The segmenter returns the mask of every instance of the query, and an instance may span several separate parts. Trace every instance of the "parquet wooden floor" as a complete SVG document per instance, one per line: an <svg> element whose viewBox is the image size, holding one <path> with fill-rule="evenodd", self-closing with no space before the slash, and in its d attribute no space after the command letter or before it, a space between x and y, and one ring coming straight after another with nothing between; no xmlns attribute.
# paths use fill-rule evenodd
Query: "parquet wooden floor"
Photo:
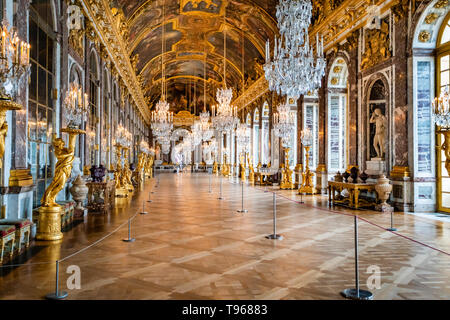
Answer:
<svg viewBox="0 0 450 320"><path fill-rule="evenodd" d="M353 211L342 208L334 208L330 212L325 196L305 196L305 204L294 203L301 198L293 191L277 191L277 229L285 238L281 241L268 240L264 237L272 232L272 194L261 188L245 186L245 214L235 212L241 207L241 187L238 183L223 178L223 200L218 200L219 177L212 177L213 192L209 193L209 177L205 174L177 174L167 173L146 183L144 191L136 192L131 201L119 201L114 211L107 215L90 215L85 221L66 233L62 242L51 244L33 241L30 258L22 266L0 269L0 299L41 299L48 293L54 291L55 275L55 263L45 264L68 256L95 242L114 230L142 208L142 201L147 200L151 189L153 203L145 203L149 215L137 215L132 222L132 234L137 242L125 243L120 240L127 237L127 225L122 226L118 231L92 247L63 261L60 266L60 288L69 292L68 299L341 299L340 291L354 286L354 227L352 214L357 214L366 221L359 221L360 286L365 289L369 275L366 271L369 266L379 266L381 287L372 289L375 299L450 299L450 223L399 213L394 216L398 234L382 229L389 226L390 215L370 211ZM81 289L68 290L66 267L77 264L81 271Z"/></svg>

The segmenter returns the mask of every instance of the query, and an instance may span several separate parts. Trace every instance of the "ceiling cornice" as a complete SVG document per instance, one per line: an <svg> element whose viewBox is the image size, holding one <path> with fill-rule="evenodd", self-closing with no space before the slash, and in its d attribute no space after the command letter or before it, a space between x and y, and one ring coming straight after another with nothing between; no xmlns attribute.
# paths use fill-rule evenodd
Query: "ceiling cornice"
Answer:
<svg viewBox="0 0 450 320"><path fill-rule="evenodd" d="M114 17L110 9L110 2L106 0L81 0L87 17L92 23L100 39L103 43L110 57L137 107L141 113L146 123L150 125L150 113L142 91L139 82L128 55L127 46L124 42L120 28L118 17Z"/></svg>

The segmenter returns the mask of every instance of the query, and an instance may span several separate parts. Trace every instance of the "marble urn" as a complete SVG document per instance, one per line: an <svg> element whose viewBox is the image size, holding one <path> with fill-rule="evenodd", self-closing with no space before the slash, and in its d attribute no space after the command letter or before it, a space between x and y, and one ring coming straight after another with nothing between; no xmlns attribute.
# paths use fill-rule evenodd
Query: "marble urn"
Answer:
<svg viewBox="0 0 450 320"><path fill-rule="evenodd" d="M89 189L86 185L85 181L81 177L81 175L78 175L74 182L72 186L69 190L73 198L76 202L77 204L76 209L79 210L84 210L83 206L82 205L84 200L85 200L88 193Z"/></svg>
<svg viewBox="0 0 450 320"><path fill-rule="evenodd" d="M375 189L378 195L378 199L382 202L376 206L376 209L383 212L388 212L393 211L393 209L386 201L388 200L393 188L391 184L390 185L390 181L383 173L377 180L377 182L375 186Z"/></svg>

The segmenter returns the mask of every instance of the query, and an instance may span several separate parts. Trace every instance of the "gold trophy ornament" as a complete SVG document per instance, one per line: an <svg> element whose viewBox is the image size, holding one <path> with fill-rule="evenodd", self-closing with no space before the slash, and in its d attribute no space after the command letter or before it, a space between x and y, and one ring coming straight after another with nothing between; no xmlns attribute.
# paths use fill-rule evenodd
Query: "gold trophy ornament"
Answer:
<svg viewBox="0 0 450 320"><path fill-rule="evenodd" d="M38 210L39 214L39 227L36 236L37 240L53 241L62 239L63 235L61 231L61 216L63 208L56 202L56 198L59 192L64 188L67 181L71 174L74 158L75 148L77 136L81 134L85 134L85 130L80 130L79 126L82 122L87 120L88 106L89 106L87 94L82 95L82 91L77 84L71 84L63 103L64 116L69 123L68 128L61 129L61 133L67 133L69 136L67 148L62 138L57 138L56 134L53 134L52 143L57 161L53 178L50 184L47 188L41 200L41 206Z"/></svg>

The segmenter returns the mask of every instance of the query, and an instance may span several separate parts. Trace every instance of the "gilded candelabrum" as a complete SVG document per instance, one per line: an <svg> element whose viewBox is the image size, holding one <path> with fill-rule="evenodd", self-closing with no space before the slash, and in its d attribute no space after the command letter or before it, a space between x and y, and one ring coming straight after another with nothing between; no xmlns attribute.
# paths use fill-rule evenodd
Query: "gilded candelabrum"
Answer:
<svg viewBox="0 0 450 320"><path fill-rule="evenodd" d="M213 174L217 174L218 172L218 164L215 160L213 164L213 168L212 172Z"/></svg>
<svg viewBox="0 0 450 320"><path fill-rule="evenodd" d="M240 170L240 176L242 181L245 182L246 180L246 172L244 154L241 154L240 158L240 162L239 166Z"/></svg>
<svg viewBox="0 0 450 320"><path fill-rule="evenodd" d="M302 173L302 184L298 192L302 194L316 194L317 190L314 188L312 179L314 175L314 173L310 171L309 164L309 152L310 148L309 144L304 146L305 152L305 165L304 170Z"/></svg>
<svg viewBox="0 0 450 320"><path fill-rule="evenodd" d="M282 177L280 185L280 189L287 190L294 189L295 187L292 178L292 173L294 172L290 169L289 162L289 148L285 148L285 162L284 167L282 170Z"/></svg>
<svg viewBox="0 0 450 320"><path fill-rule="evenodd" d="M0 98L0 168L4 167L3 166L3 160L5 149L5 141L8 129L8 125L6 121L6 112L9 110L19 110L23 107L21 105L12 101L8 97L4 96Z"/></svg>
<svg viewBox="0 0 450 320"><path fill-rule="evenodd" d="M138 163L137 165L134 173L135 181L138 186L142 186L144 179L144 168L146 160L146 155L144 152L140 152L138 156Z"/></svg>
<svg viewBox="0 0 450 320"><path fill-rule="evenodd" d="M61 138L57 138L55 133L53 136L52 143L54 148L54 152L57 159L54 176L50 184L47 188L41 200L41 206L39 209L39 228L35 239L52 241L62 239L63 235L61 231L61 221L62 207L56 203L56 198L58 194L64 187L71 174L73 163L77 135L86 133L83 130L71 128L65 128L60 131L69 134L69 138L68 147L65 147L65 141Z"/></svg>
<svg viewBox="0 0 450 320"><path fill-rule="evenodd" d="M224 177L229 177L230 175L230 167L227 163L227 155L224 155L224 162L222 166L222 173Z"/></svg>
<svg viewBox="0 0 450 320"><path fill-rule="evenodd" d="M134 190L134 188L132 184L132 178L131 180L132 174L132 172L129 165L128 156L128 152L129 148L125 147L127 148L124 148L124 160L123 173L124 181L123 179L124 185L124 186L131 194Z"/></svg>
<svg viewBox="0 0 450 320"><path fill-rule="evenodd" d="M148 155L146 156L145 167L145 174L148 178L152 178L153 176L153 164L154 160L153 155Z"/></svg>
<svg viewBox="0 0 450 320"><path fill-rule="evenodd" d="M255 175L254 168L252 163L252 159L248 154L247 156L247 160L249 169L249 173L248 178L249 183L254 184L255 179Z"/></svg>
<svg viewBox="0 0 450 320"><path fill-rule="evenodd" d="M114 173L115 185L116 190L115 191L116 197L123 198L128 197L129 193L127 189L124 184L124 171L122 165L122 154L123 146L119 144L115 144L116 156L116 168Z"/></svg>

